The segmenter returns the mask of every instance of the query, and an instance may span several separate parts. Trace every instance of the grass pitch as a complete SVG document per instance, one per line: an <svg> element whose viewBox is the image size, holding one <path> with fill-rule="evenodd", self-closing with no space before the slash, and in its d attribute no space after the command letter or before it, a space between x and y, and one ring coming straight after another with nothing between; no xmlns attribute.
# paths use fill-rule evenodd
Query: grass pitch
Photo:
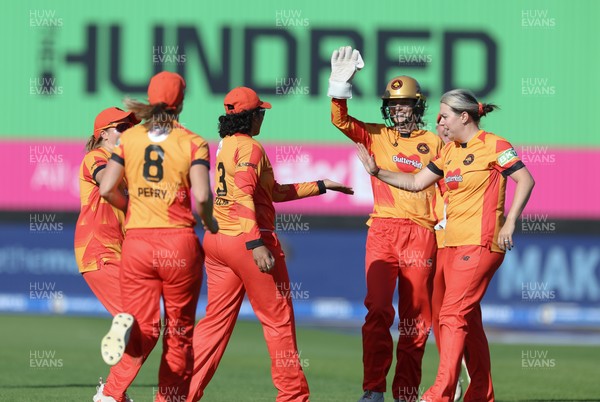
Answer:
<svg viewBox="0 0 600 402"><path fill-rule="evenodd" d="M1 315L0 351L0 401L15 402L28 401L91 401L95 391L95 384L99 376L106 377L108 371L99 354L99 343L110 323L109 318L92 318L53 316L31 316ZM491 344L493 373L497 402L516 401L540 402L557 401L600 401L600 348L595 346L514 345ZM362 388L361 338L359 334L347 334L326 330L298 328L299 355L311 388L311 402L354 402L361 396ZM203 401L212 402L274 402L276 393L270 379L270 363L260 325L254 322L239 322L218 371L206 391ZM128 392L135 402L151 402L156 391L159 356L162 348L160 341ZM438 358L434 343L429 343L423 363L423 390L431 384L435 375ZM388 392L385 399L392 402L392 394ZM388 388L392 382L388 376Z"/></svg>

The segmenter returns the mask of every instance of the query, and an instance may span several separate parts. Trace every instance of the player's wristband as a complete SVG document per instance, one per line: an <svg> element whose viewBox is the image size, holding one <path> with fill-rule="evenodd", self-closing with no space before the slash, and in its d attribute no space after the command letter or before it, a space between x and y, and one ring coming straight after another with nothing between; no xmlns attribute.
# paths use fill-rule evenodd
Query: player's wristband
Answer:
<svg viewBox="0 0 600 402"><path fill-rule="evenodd" d="M249 250L253 250L253 249L264 245L264 244L263 240L259 238L259 239L254 240L246 242L246 249Z"/></svg>
<svg viewBox="0 0 600 402"><path fill-rule="evenodd" d="M377 169L374 173L370 173L372 176L377 177L381 169L378 166Z"/></svg>
<svg viewBox="0 0 600 402"><path fill-rule="evenodd" d="M318 180L317 183L319 191L319 194L323 194L326 193L327 188L326 187L323 180Z"/></svg>
<svg viewBox="0 0 600 402"><path fill-rule="evenodd" d="M339 99L352 99L352 85L348 82L342 82L329 80L328 92L328 96L332 98Z"/></svg>

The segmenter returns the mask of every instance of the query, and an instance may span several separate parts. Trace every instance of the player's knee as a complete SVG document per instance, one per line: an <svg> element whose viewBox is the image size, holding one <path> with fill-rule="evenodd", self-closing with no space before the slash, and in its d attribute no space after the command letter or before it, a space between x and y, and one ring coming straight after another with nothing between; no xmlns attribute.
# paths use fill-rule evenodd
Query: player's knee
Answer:
<svg viewBox="0 0 600 402"><path fill-rule="evenodd" d="M449 313L441 312L439 318L439 324L440 328L444 326L452 328L465 329L467 328L467 322L464 316L454 313Z"/></svg>
<svg viewBox="0 0 600 402"><path fill-rule="evenodd" d="M377 304L365 304L367 308L368 312L366 318L366 322L379 322L389 327L393 324L395 313L394 309L390 306L384 306Z"/></svg>

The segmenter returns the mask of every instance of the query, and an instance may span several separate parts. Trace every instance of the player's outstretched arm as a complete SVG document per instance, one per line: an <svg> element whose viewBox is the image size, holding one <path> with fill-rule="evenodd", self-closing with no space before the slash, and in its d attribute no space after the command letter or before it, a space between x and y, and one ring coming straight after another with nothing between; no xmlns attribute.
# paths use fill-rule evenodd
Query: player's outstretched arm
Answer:
<svg viewBox="0 0 600 402"><path fill-rule="evenodd" d="M348 194L354 194L353 189L342 184L328 179L326 179L313 182L308 182L288 184L280 184L275 181L272 193L272 198L274 202L286 202L318 195L323 194L328 190L336 191Z"/></svg>
<svg viewBox="0 0 600 402"><path fill-rule="evenodd" d="M194 196L198 213L203 222L204 228L214 234L218 232L218 225L213 216L213 196L210 188L208 167L202 164L196 164L191 166L190 171L190 180L192 187L192 192Z"/></svg>
<svg viewBox="0 0 600 402"><path fill-rule="evenodd" d="M339 192L350 195L353 195L354 193L353 189L342 184L328 179L323 179L322 181L324 184L327 190L330 190Z"/></svg>
<svg viewBox="0 0 600 402"><path fill-rule="evenodd" d="M388 184L401 189L409 191L420 191L434 184L441 177L428 169L424 169L415 174L387 171L378 167L372 154L371 156L363 144L357 143L358 156L366 170L369 174Z"/></svg>
<svg viewBox="0 0 600 402"><path fill-rule="evenodd" d="M123 179L124 175L124 166L112 158L108 163L101 180L99 190L100 195L108 202L115 207L125 212L127 208L128 200L126 196L120 191L119 186Z"/></svg>

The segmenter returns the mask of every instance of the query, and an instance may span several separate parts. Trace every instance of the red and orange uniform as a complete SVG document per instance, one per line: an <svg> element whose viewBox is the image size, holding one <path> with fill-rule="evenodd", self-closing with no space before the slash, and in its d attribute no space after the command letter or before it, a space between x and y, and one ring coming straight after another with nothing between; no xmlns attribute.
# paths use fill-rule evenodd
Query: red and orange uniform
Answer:
<svg viewBox="0 0 600 402"><path fill-rule="evenodd" d="M392 388L394 398L412 400L417 397L421 376L421 362L431 322L431 297L436 247L436 243L433 228L436 222L434 211L435 190L433 186L417 192L398 189L372 177L371 182L374 199L374 209L370 216L366 247L366 272L367 294L364 302L368 312L362 329L363 339L364 390L386 392L386 377L393 359L393 341L389 330L394 320L393 298L397 282L399 295L398 309L400 336L396 352L397 360ZM348 113L346 100L333 98L331 104L331 122L354 142L362 143L375 158L380 168L395 172L416 173L425 168L442 149L443 142L437 135L425 130L416 130L406 135L400 135L397 131L382 124L365 123L352 117Z"/></svg>
<svg viewBox="0 0 600 402"><path fill-rule="evenodd" d="M464 352L471 379L471 383L464 397L464 401L494 401L494 395L491 377L491 368L488 343L481 322L480 302L495 272L503 262L504 252L498 245L498 233L504 223L504 210L506 179L512 173L524 167L510 143L504 139L491 133L481 130L467 143L449 142L437 158L427 166L431 171L442 177L447 188L448 199L443 258L438 267L443 275L443 303L439 309L439 346L441 353L438 375L434 384L423 396L423 400L437 402L452 402L462 357Z"/></svg>
<svg viewBox="0 0 600 402"><path fill-rule="evenodd" d="M156 343L163 329L163 351L159 372L157 401L184 399L187 395L193 367L192 333L195 321L195 313L201 285L204 253L193 228L196 222L192 214L189 171L194 164L201 164L209 168L209 150L206 140L183 128L175 122L169 133L154 132L141 125L130 129L121 136L121 143L115 149L111 159L123 166L129 197L125 224L126 234L124 239L121 278L121 290L125 311L133 315L135 319L125 355L133 358L136 364L125 379L119 379L109 376L103 393L117 399L131 383ZM160 303L161 297L164 302L164 330L162 327Z"/></svg>
<svg viewBox="0 0 600 402"><path fill-rule="evenodd" d="M278 391L277 402L308 401L309 390L300 362L295 335L295 326L289 278L283 251L275 231L275 210L272 202L284 202L325 193L325 187L322 181L281 185L276 182L269 159L260 143L247 134L234 134L225 137L221 142L217 155L214 186L216 195L214 215L219 224L219 232L215 234L206 233L203 241L206 253L208 300L206 315L197 325L194 337L194 371L188 400L197 401L203 396L204 390L215 373L233 331L242 302L246 293L257 317L263 326L265 338L271 359L271 370L273 382ZM267 274L260 272L253 258L252 249L263 245L267 247L275 259L274 268Z"/></svg>

